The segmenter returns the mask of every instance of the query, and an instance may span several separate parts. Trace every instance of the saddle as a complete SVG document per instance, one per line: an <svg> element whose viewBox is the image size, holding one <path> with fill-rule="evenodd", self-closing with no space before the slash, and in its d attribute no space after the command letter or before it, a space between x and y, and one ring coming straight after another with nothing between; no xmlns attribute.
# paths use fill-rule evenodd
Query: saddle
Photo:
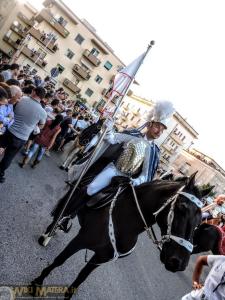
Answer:
<svg viewBox="0 0 225 300"><path fill-rule="evenodd" d="M128 177L120 176L117 176L113 177L111 182L109 186L103 189L97 193L92 196L91 198L86 204L87 207L93 209L99 209L104 207L110 204L112 201L117 192L119 187L122 187L121 193L128 187L130 182L130 178Z"/></svg>

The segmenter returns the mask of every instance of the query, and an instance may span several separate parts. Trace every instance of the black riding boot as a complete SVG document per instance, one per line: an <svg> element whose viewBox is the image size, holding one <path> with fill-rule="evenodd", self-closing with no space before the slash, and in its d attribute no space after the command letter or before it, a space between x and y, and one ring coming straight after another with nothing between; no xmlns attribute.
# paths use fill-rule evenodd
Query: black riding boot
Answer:
<svg viewBox="0 0 225 300"><path fill-rule="evenodd" d="M79 192L76 196L76 201L75 205L69 204L68 205L68 209L63 216L59 222L59 228L66 233L71 229L72 225L72 219L74 219L77 215L80 210L85 206L88 201L90 197L86 192L86 188L83 188L85 189L79 191ZM62 205L60 210L59 211L63 208L63 205Z"/></svg>

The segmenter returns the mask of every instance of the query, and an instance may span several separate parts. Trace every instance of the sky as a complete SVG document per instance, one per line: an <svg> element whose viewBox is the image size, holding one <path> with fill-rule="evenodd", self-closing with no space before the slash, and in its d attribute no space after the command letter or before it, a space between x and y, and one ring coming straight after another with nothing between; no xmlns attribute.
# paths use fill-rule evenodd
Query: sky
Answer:
<svg viewBox="0 0 225 300"><path fill-rule="evenodd" d="M174 103L176 109L199 134L199 138L194 147L213 158L225 169L224 141L225 87L224 83L225 63L225 40L224 33L225 27L224 8L225 4L224 0L141 0L137 1L117 0L110 2L103 0L88 1L78 0L63 0L73 10L78 17L86 19L96 30L98 35L114 49L116 55L127 65L145 51L149 42L154 39L155 44L150 51L139 71L136 78L140 85L131 88L136 95L153 100L168 100ZM36 0L34 4L42 1Z"/></svg>

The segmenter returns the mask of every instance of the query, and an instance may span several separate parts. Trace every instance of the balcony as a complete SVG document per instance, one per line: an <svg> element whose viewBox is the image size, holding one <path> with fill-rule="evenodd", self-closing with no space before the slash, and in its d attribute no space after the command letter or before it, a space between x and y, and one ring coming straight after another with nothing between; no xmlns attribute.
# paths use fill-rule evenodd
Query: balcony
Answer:
<svg viewBox="0 0 225 300"><path fill-rule="evenodd" d="M175 150L167 144L162 144L162 148L163 146L165 150L166 149L170 154L174 154L175 152Z"/></svg>
<svg viewBox="0 0 225 300"><path fill-rule="evenodd" d="M79 93L81 89L79 87L78 88L76 84L69 80L70 79L65 78L63 82L64 87L65 86L69 89L75 93Z"/></svg>
<svg viewBox="0 0 225 300"><path fill-rule="evenodd" d="M170 163L168 159L166 159L162 156L161 155L160 160L161 162L167 166L169 166Z"/></svg>
<svg viewBox="0 0 225 300"><path fill-rule="evenodd" d="M28 19L25 15L20 12L19 12L17 16L18 16L19 19L23 21L23 22L29 26L33 27L35 23L36 22L32 19Z"/></svg>
<svg viewBox="0 0 225 300"><path fill-rule="evenodd" d="M140 117L141 115L140 111L138 110L134 111L132 111L133 115L136 117Z"/></svg>
<svg viewBox="0 0 225 300"><path fill-rule="evenodd" d="M48 48L51 52L55 53L58 49L58 47L56 43L54 42L57 40L53 39L50 42L50 40L47 36L43 35L38 29L32 28L31 28L29 33L40 42L46 47L47 45L47 50Z"/></svg>
<svg viewBox="0 0 225 300"><path fill-rule="evenodd" d="M117 106L119 102L119 97L118 96L114 96L112 100L111 99L111 103L112 103Z"/></svg>
<svg viewBox="0 0 225 300"><path fill-rule="evenodd" d="M39 22L42 22L44 20L48 23L60 34L65 38L69 35L69 31L56 19L54 17L48 9L44 9L36 16L36 20Z"/></svg>
<svg viewBox="0 0 225 300"><path fill-rule="evenodd" d="M173 140L174 139L175 142L179 145L183 145L184 143L180 138L178 135L173 132L170 134L170 136Z"/></svg>
<svg viewBox="0 0 225 300"><path fill-rule="evenodd" d="M91 76L88 71L85 71L82 67L77 64L75 64L72 70L74 71L72 72L74 72L82 78L86 80L89 80Z"/></svg>
<svg viewBox="0 0 225 300"><path fill-rule="evenodd" d="M34 52L26 46L23 47L21 52L31 60L31 61L36 62L36 64L42 68L46 66L47 64L47 62L43 59L39 57L39 55L41 55L37 52ZM39 58L38 60L38 56Z"/></svg>
<svg viewBox="0 0 225 300"><path fill-rule="evenodd" d="M102 91L102 95L106 98L108 99L109 98L111 94L111 90L109 89L104 88Z"/></svg>
<svg viewBox="0 0 225 300"><path fill-rule="evenodd" d="M94 66L99 66L101 62L100 60L87 49L83 52L83 56L89 60Z"/></svg>
<svg viewBox="0 0 225 300"><path fill-rule="evenodd" d="M10 27L10 29L16 33L23 38L25 38L27 34L27 31L30 29L25 28L24 29L20 23L17 27L15 24L12 24Z"/></svg>
<svg viewBox="0 0 225 300"><path fill-rule="evenodd" d="M5 35L4 34L3 41L4 41L10 45L14 48L18 50L20 47L20 43L17 42L13 40L9 37ZM19 39L18 40L19 42Z"/></svg>

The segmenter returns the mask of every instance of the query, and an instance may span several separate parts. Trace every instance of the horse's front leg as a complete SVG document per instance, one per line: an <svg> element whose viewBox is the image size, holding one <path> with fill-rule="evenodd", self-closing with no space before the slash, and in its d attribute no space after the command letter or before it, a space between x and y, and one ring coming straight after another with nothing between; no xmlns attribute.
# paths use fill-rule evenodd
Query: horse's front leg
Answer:
<svg viewBox="0 0 225 300"><path fill-rule="evenodd" d="M80 234L78 234L68 245L55 259L52 264L51 264L43 270L41 274L37 278L32 281L32 284L35 288L36 284L37 286L42 285L44 280L50 273L53 270L57 267L63 264L67 259L80 250L86 248L83 244L83 242L82 238Z"/></svg>
<svg viewBox="0 0 225 300"><path fill-rule="evenodd" d="M85 266L80 272L75 280L70 286L65 294L65 300L67 299L71 299L74 293L76 293L78 288L86 279L90 274L92 272L101 264L101 260L95 253ZM106 262L105 259L104 262Z"/></svg>

